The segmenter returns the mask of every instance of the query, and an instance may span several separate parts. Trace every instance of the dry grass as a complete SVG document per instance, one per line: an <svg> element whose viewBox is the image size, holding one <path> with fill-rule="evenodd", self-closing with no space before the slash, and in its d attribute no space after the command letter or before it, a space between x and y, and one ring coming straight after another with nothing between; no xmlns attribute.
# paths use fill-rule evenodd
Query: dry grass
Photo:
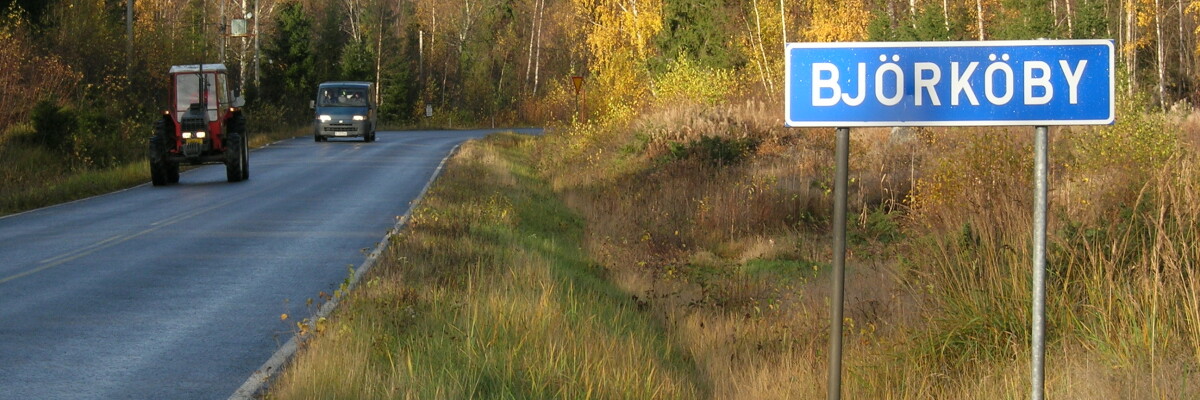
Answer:
<svg viewBox="0 0 1200 400"><path fill-rule="evenodd" d="M467 147L443 180L471 182L460 187L442 183L393 249L393 265L381 270L350 302L352 310L326 323L328 333L308 348L272 397L435 398L478 397L573 398L600 397L754 399L821 398L826 384L830 185L833 164L830 131L777 129L767 106L747 104L655 112L630 120L562 127L534 144L500 141L503 157L485 147ZM852 213L843 386L847 399L1020 399L1029 395L1031 132L1027 129L970 129L856 130L853 136ZM1195 114L1141 115L1139 120L1166 124L1161 137L1136 152L1151 163L1099 163L1118 144L1151 134L1143 124L1053 131L1048 311L1047 395L1054 398L1182 399L1200 397L1200 280L1195 278L1200 248L1200 160L1190 139L1198 136ZM566 217L559 197L583 218ZM537 172L522 167L528 153Z"/></svg>
<svg viewBox="0 0 1200 400"><path fill-rule="evenodd" d="M696 362L715 398L815 398L824 394L828 300L825 260L831 260L828 233L832 168L832 130L779 129L775 107L748 102L710 107L671 106L633 119L571 128L548 139L537 160L557 190L587 221L585 246L619 286L638 297ZM1029 367L1031 184L1031 128L855 129L852 136L850 276L847 285L847 349L844 387L849 398L1018 398L1027 396ZM1052 134L1048 390L1054 398L1188 398L1200 395L1200 297L1194 273L1200 259L1196 210L1198 114L1146 114L1112 128L1055 129ZM713 164L695 153L681 158L677 149L706 137L754 140L758 145L749 157L732 164ZM1165 133L1135 147L1120 166L1102 162L1114 148Z"/></svg>

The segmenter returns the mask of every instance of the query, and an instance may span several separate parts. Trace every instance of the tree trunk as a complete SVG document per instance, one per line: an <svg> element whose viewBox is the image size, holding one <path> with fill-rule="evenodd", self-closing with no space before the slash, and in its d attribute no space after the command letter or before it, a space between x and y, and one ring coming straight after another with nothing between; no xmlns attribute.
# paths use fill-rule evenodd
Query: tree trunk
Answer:
<svg viewBox="0 0 1200 400"><path fill-rule="evenodd" d="M976 0L977 22L978 36L978 40L982 41L986 40L984 30L984 16L982 4L982 0Z"/></svg>
<svg viewBox="0 0 1200 400"><path fill-rule="evenodd" d="M1066 0L1064 4L1066 8L1066 20L1068 27L1068 38L1074 38L1073 21L1073 15L1071 5L1071 0Z"/></svg>
<svg viewBox="0 0 1200 400"><path fill-rule="evenodd" d="M541 0L533 0L533 12L529 13L529 54L526 59L526 77L522 86L522 90L528 90L529 86L529 82L533 79L533 44L534 32L538 30L538 5Z"/></svg>
<svg viewBox="0 0 1200 400"><path fill-rule="evenodd" d="M948 4L948 0L943 0L943 16L944 28L945 28L948 33L950 29L949 25L948 10L949 7Z"/></svg>
<svg viewBox="0 0 1200 400"><path fill-rule="evenodd" d="M784 2L784 0L780 0L780 13L782 38L782 42L785 46L788 42L787 36L786 13Z"/></svg>
<svg viewBox="0 0 1200 400"><path fill-rule="evenodd" d="M245 92L245 88L248 65L248 55L247 55L249 48L247 37L242 37L242 48L239 57L239 68L238 93L244 96ZM241 0L240 3L242 15L244 15L249 11L246 0ZM257 14L252 17L258 18Z"/></svg>
<svg viewBox="0 0 1200 400"><path fill-rule="evenodd" d="M758 7L758 1L754 0L753 4L755 15L757 33L758 43L764 71L768 67L769 67L766 56L765 48L763 43L763 39L760 15ZM766 74L766 80L768 84L768 88L772 94L775 91L772 78L770 74Z"/></svg>
<svg viewBox="0 0 1200 400"><path fill-rule="evenodd" d="M1160 106L1165 109L1167 106L1167 102L1165 98L1165 88L1164 41L1162 33L1161 4L1161 0L1155 0L1154 3L1155 8L1154 13L1155 17L1156 45L1157 71L1158 77L1157 88Z"/></svg>
<svg viewBox="0 0 1200 400"><path fill-rule="evenodd" d="M755 56L754 63L758 68L760 74L760 78L764 87L768 87L768 83L767 78L762 60L756 57ZM751 40L751 48L753 48L755 44L755 36L746 16L742 17L745 26L747 35Z"/></svg>
<svg viewBox="0 0 1200 400"><path fill-rule="evenodd" d="M1191 66L1187 61L1187 53L1191 51L1191 47L1187 45L1184 26L1185 16L1184 12L1185 6L1182 0L1177 0L1179 36L1179 45L1177 53L1179 54L1179 62L1181 75L1190 78L1190 72Z"/></svg>
<svg viewBox="0 0 1200 400"><path fill-rule="evenodd" d="M1136 38L1136 19L1137 9L1135 0L1127 0L1126 19L1126 41L1127 53L1126 68L1129 75L1130 82L1127 94L1131 96L1135 91L1137 85L1136 68L1137 57Z"/></svg>
<svg viewBox="0 0 1200 400"><path fill-rule="evenodd" d="M542 30L545 24L542 22L545 5L545 0L542 0L538 6L537 21L537 40L534 58L534 76L533 93L535 96L538 90L540 73L540 52L541 48Z"/></svg>
<svg viewBox="0 0 1200 400"><path fill-rule="evenodd" d="M1058 23L1058 0L1052 0L1051 9L1051 13L1053 20L1053 26L1057 29Z"/></svg>
<svg viewBox="0 0 1200 400"><path fill-rule="evenodd" d="M916 0L909 0L910 17L912 17L912 28L915 29L917 28L916 21Z"/></svg>

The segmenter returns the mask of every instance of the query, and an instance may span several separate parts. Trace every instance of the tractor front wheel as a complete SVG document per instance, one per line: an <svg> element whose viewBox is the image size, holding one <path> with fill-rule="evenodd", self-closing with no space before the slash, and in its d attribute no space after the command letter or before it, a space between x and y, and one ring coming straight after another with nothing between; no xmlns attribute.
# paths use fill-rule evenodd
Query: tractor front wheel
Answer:
<svg viewBox="0 0 1200 400"><path fill-rule="evenodd" d="M250 175L249 170L249 160L248 137L244 132L242 135L242 149L241 153L242 163L242 180L248 180Z"/></svg>
<svg viewBox="0 0 1200 400"><path fill-rule="evenodd" d="M227 180L230 182L238 182L249 178L249 162L248 157L249 151L248 146L249 138L246 129L246 121L244 116L239 112L231 117L228 128L230 142L227 147L226 154Z"/></svg>
<svg viewBox="0 0 1200 400"><path fill-rule="evenodd" d="M150 162L150 170L152 181L152 186L164 186L168 184L168 175L165 167L159 163L155 162Z"/></svg>
<svg viewBox="0 0 1200 400"><path fill-rule="evenodd" d="M174 164L174 168L171 168L172 164L166 161L167 155L167 142L169 138L165 131L165 123L161 120L154 122L154 130L152 135L148 141L148 155L152 184L154 186L164 186L169 184L178 182L178 164Z"/></svg>

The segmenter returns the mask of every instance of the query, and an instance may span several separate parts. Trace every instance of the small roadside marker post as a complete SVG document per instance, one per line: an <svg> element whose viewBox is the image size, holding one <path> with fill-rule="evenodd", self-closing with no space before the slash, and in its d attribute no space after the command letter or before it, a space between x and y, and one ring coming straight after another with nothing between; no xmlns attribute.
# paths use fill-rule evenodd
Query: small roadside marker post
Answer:
<svg viewBox="0 0 1200 400"><path fill-rule="evenodd" d="M1048 125L1107 125L1115 121L1114 46L1112 40L1038 40L1026 41L846 43L789 43L785 50L785 124L790 127L836 127L836 167L834 183L833 256L829 367L827 399L840 400L841 386L849 137L851 127L940 126L1035 126L1034 199L1032 249L1031 399L1042 400L1044 395L1045 313L1045 254L1048 181Z"/></svg>

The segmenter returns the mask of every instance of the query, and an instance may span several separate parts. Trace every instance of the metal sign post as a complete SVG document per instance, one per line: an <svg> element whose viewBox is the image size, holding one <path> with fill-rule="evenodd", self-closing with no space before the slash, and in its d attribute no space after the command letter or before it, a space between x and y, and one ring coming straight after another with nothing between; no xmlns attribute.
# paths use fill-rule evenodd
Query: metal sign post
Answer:
<svg viewBox="0 0 1200 400"><path fill-rule="evenodd" d="M850 43L789 43L785 50L785 125L792 127L837 127L836 169L834 182L833 255L828 400L841 398L841 379L849 137L849 127L940 126L1036 126L1032 304L1032 399L1041 400L1044 392L1045 314L1045 259L1048 165L1048 125L1106 125L1115 121L1114 46L1112 40L1039 40L1019 41Z"/></svg>
<svg viewBox="0 0 1200 400"><path fill-rule="evenodd" d="M829 385L828 396L829 400L836 400L840 397L842 348L844 280L846 245L847 196L848 176L849 128L838 128L836 134L836 169L834 183L833 250L832 290L830 336L829 372L828 379Z"/></svg>
<svg viewBox="0 0 1200 400"><path fill-rule="evenodd" d="M1045 250L1047 221L1048 165L1048 127L1039 125L1035 130L1034 188L1032 284L1032 310L1031 345L1032 349L1031 382L1032 400L1042 400L1044 392L1045 316Z"/></svg>

